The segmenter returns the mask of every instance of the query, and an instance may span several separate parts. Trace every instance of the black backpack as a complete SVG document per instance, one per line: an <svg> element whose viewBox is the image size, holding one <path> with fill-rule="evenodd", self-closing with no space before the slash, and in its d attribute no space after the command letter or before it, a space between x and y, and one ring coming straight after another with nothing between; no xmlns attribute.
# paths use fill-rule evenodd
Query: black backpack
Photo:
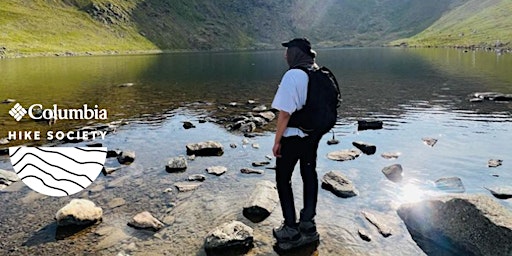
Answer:
<svg viewBox="0 0 512 256"><path fill-rule="evenodd" d="M296 111L292 114L288 123L288 127L293 127L298 128L307 134L323 135L331 130L336 123L337 117L337 109L340 105L341 101L341 96L338 83L333 73L327 67L321 67L313 70L302 67L295 67L296 69L300 69L307 73L309 78L307 93L306 103L300 110Z"/></svg>

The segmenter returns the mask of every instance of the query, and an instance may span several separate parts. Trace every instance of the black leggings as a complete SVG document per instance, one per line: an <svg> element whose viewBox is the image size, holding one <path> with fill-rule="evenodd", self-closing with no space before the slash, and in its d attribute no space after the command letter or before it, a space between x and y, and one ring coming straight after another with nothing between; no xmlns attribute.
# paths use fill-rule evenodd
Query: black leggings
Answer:
<svg viewBox="0 0 512 256"><path fill-rule="evenodd" d="M318 179L316 169L317 150L320 138L317 136L307 136L303 138L296 136L284 137L281 140L281 146L280 151L281 157L276 159L276 182L282 210L286 225L292 226L296 226L296 216L293 193L291 183L291 178L296 164L300 159L300 168L303 185L303 196L304 206L301 212L300 219L304 221L312 220L316 214L316 210L318 190Z"/></svg>

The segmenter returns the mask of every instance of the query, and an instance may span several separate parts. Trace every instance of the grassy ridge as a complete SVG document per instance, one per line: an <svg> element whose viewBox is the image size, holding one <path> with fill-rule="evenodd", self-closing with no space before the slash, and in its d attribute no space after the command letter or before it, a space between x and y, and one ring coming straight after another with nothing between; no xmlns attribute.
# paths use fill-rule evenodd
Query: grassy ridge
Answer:
<svg viewBox="0 0 512 256"><path fill-rule="evenodd" d="M244 1L220 0L212 1L202 0L0 0L0 56L63 54L67 52L73 54L173 50L208 50L272 48L291 37L306 36L318 47L353 46L372 46L381 45L396 39L420 34L406 41L411 44L426 45L487 43L498 40L506 41L512 22L508 15L512 9L512 0L326 0L319 1L299 0L274 1L270 0Z"/></svg>
<svg viewBox="0 0 512 256"><path fill-rule="evenodd" d="M509 17L512 12L512 0L469 0L464 4L447 13L428 28L422 32L408 39L396 40L391 44L399 44L406 41L409 45L426 46L495 46L497 42L503 45L509 45L512 40L512 18Z"/></svg>
<svg viewBox="0 0 512 256"><path fill-rule="evenodd" d="M21 5L19 0L3 0L0 4L0 47L5 47L10 55L22 54L27 55L45 53L80 52L97 52L147 50L154 50L158 48L151 42L139 34L137 30L130 23L110 26L93 19L85 12L72 5L65 4L58 1L45 1L41 0L25 1Z"/></svg>

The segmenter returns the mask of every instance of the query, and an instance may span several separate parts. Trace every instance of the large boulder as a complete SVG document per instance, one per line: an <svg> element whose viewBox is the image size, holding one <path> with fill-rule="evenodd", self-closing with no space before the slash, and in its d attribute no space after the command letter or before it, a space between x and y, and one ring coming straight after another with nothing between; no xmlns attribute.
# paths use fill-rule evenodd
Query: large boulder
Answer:
<svg viewBox="0 0 512 256"><path fill-rule="evenodd" d="M206 235L204 246L205 250L208 255L241 255L247 253L253 246L253 229L239 221L234 221L232 222L223 224Z"/></svg>
<svg viewBox="0 0 512 256"><path fill-rule="evenodd" d="M59 210L56 214L55 218L57 222L58 226L66 226L70 225L81 226L91 225L94 224L102 219L102 214L103 212L101 208L96 206L93 202L85 199L72 199L71 202Z"/></svg>
<svg viewBox="0 0 512 256"><path fill-rule="evenodd" d="M330 191L337 196L343 198L347 198L357 196L358 192L352 182L346 178L341 174L331 171L324 175L322 179L322 188L326 189L326 190Z"/></svg>
<svg viewBox="0 0 512 256"><path fill-rule="evenodd" d="M425 252L430 255L512 255L512 212L496 202L490 197L482 195L454 195L401 205L398 210L398 214L406 225L412 237Z"/></svg>
<svg viewBox="0 0 512 256"><path fill-rule="evenodd" d="M267 218L271 213L277 204L279 199L276 186L273 182L269 181L261 181L256 184L256 188L255 188L246 204L243 209L243 214L245 217L253 222L260 222Z"/></svg>
<svg viewBox="0 0 512 256"><path fill-rule="evenodd" d="M211 141L207 141L205 142L195 143L191 143L186 145L187 153L187 155L206 156L220 156L224 153L222 144L218 142Z"/></svg>

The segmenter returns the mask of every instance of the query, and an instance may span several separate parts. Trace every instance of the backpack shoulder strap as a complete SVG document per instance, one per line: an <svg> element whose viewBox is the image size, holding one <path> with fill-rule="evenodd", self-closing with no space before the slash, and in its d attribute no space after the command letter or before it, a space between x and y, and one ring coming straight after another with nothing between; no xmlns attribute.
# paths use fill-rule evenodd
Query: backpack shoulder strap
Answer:
<svg viewBox="0 0 512 256"><path fill-rule="evenodd" d="M290 71L292 69L298 69L304 71L309 77L309 75L311 71L311 70L303 66L296 66L291 68L290 67Z"/></svg>
<svg viewBox="0 0 512 256"><path fill-rule="evenodd" d="M334 84L335 84L338 95L338 107L340 106L341 96L341 92L339 86L339 84L335 76L332 72L331 70L324 66L320 67L320 70L324 72L328 73L329 77L333 80Z"/></svg>

